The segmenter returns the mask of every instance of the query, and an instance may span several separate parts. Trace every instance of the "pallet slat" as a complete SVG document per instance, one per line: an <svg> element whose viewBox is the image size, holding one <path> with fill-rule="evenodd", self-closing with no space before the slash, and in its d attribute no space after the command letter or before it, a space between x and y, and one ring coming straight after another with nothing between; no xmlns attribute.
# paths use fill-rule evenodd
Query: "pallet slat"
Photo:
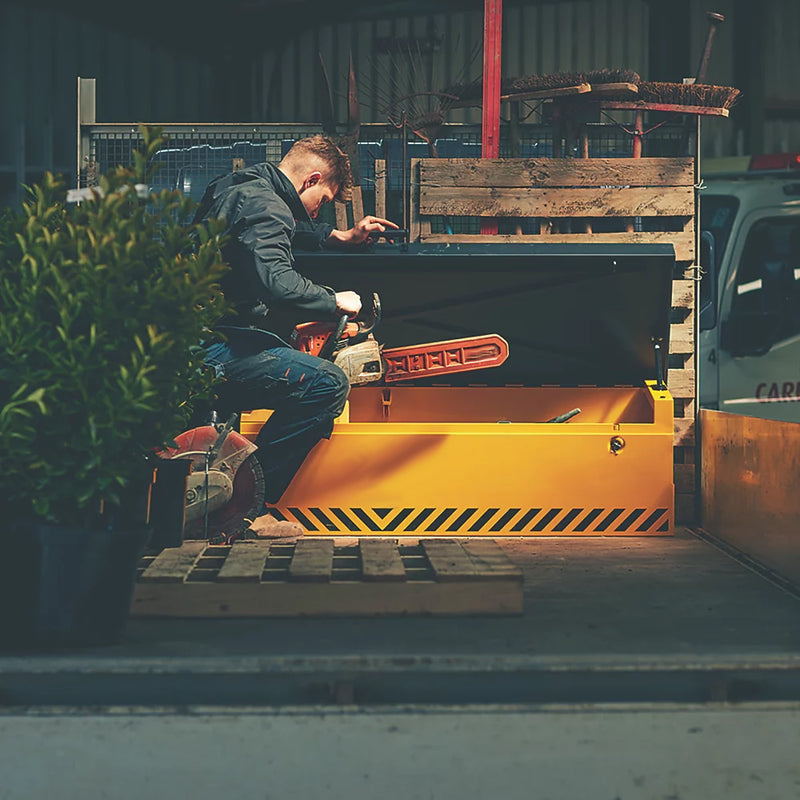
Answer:
<svg viewBox="0 0 800 800"><path fill-rule="evenodd" d="M451 540L428 540L420 540L420 544L424 551L434 571L435 576L441 581L475 579L478 574L475 564L459 542Z"/></svg>
<svg viewBox="0 0 800 800"><path fill-rule="evenodd" d="M695 182L693 160L689 158L651 158L643 159L621 158L558 159L419 159L420 182L427 186L456 188L475 187L520 188L526 189L548 187L596 187L611 186L638 187L674 186L693 187Z"/></svg>
<svg viewBox="0 0 800 800"><path fill-rule="evenodd" d="M185 542L180 548L168 548L163 550L148 566L138 580L144 582L183 582L205 549L208 542L202 540Z"/></svg>
<svg viewBox="0 0 800 800"><path fill-rule="evenodd" d="M373 540L361 539L360 544L360 551L362 559L362 569L364 580L380 582L391 581L406 581L406 571L397 549L396 541L379 539Z"/></svg>
<svg viewBox="0 0 800 800"><path fill-rule="evenodd" d="M301 540L297 543L289 571L291 580L306 582L330 582L333 562L334 544L329 540Z"/></svg>
<svg viewBox="0 0 800 800"><path fill-rule="evenodd" d="M565 188L532 188L462 187L454 194L452 187L436 187L422 184L419 191L419 212L423 215L473 216L484 217L545 217L549 218L690 216L694 208L694 190L690 187L597 188L593 187Z"/></svg>
<svg viewBox="0 0 800 800"><path fill-rule="evenodd" d="M266 561L270 548L270 542L248 541L234 543L226 559L217 576L218 581L225 582L259 581L264 570Z"/></svg>

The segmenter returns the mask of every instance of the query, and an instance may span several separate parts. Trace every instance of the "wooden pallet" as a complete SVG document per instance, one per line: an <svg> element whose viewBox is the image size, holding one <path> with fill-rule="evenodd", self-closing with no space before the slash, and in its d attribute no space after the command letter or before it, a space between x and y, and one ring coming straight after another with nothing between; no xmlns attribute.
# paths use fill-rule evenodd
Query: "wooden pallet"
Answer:
<svg viewBox="0 0 800 800"><path fill-rule="evenodd" d="M139 617L275 617L298 616L364 616L418 614L518 614L522 612L522 574L494 540L421 540L415 544L401 544L391 539L363 539L352 545L336 546L332 539L301 540L291 544L245 540L229 546L210 546L204 541L187 541L179 548L167 548L157 555L143 558L133 598L132 615Z"/></svg>
<svg viewBox="0 0 800 800"><path fill-rule="evenodd" d="M667 243L674 245L676 262L673 284L669 352L668 386L675 402L674 437L674 471L676 522L685 524L694 520L696 470L695 465L695 310L697 233L694 224L696 216L695 164L692 158L600 158L580 159L543 159L412 159L410 240L431 243L544 243L548 244ZM431 220L441 216L537 218L541 224L540 234L454 234L431 232ZM385 208L386 165L376 160L376 200L379 215ZM592 218L616 219L621 228L615 232L592 232ZM553 232L549 223L570 219L574 232ZM647 218L647 231L631 231L634 217Z"/></svg>

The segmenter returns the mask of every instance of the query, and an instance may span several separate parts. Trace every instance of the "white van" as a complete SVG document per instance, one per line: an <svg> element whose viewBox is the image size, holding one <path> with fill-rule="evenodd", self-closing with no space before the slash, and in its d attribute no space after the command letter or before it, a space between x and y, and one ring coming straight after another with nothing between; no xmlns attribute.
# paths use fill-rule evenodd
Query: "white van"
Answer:
<svg viewBox="0 0 800 800"><path fill-rule="evenodd" d="M707 164L703 168L704 189L700 192L701 260L705 273L700 283L698 361L700 406L758 417L800 422L800 153L747 158L744 171L722 172Z"/></svg>

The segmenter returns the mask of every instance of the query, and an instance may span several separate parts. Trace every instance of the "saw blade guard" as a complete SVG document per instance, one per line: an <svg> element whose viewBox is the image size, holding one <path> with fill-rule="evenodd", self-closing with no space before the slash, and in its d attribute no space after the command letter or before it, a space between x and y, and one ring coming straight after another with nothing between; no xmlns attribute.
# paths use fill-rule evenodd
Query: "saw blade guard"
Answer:
<svg viewBox="0 0 800 800"><path fill-rule="evenodd" d="M165 449L165 458L189 458L193 462L193 471L204 470L206 455L216 442L219 436L219 432L215 426L209 425L191 429L180 434L175 439L176 447ZM212 469L224 462L233 475L243 461L251 454L257 450L257 446L236 431L229 431L216 456L208 467Z"/></svg>

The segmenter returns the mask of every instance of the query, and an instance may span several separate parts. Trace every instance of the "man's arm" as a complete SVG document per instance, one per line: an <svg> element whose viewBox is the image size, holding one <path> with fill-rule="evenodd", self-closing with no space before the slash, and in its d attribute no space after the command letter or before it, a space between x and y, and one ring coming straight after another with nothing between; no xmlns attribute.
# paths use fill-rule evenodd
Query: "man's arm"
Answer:
<svg viewBox="0 0 800 800"><path fill-rule="evenodd" d="M327 242L328 246L334 245L349 246L357 245L362 243L373 233L380 232L384 232L387 228L398 229L398 225L388 219L367 215L347 231L342 231L334 228L330 233Z"/></svg>
<svg viewBox="0 0 800 800"><path fill-rule="evenodd" d="M276 208L264 209L257 198L244 197L237 210L238 220L245 220L249 223L237 230L237 224L233 225L234 238L240 249L240 262L238 266L246 274L242 276L250 286L250 291L269 306L282 306L320 313L332 314L337 310L338 304L335 294L330 288L313 283L294 269L290 236L293 220Z"/></svg>

